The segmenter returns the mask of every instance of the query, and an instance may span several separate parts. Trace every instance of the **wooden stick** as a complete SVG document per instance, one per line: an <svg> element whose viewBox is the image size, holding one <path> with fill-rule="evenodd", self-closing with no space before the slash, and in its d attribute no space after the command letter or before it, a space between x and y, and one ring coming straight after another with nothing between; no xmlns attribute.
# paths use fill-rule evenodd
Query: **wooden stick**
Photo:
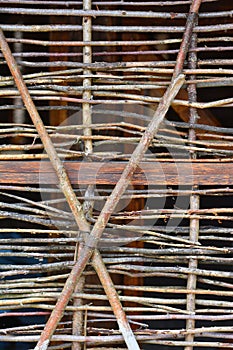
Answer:
<svg viewBox="0 0 233 350"><path fill-rule="evenodd" d="M187 280L187 289L194 291L188 294L186 301L187 305L186 309L191 313L195 313L196 309L196 297L195 293L197 286L197 276L194 274L189 274ZM199 238L199 219L190 219L190 230L189 235L190 241L197 245ZM190 196L190 209L194 211L200 209L200 196L195 194ZM188 96L190 102L196 102L197 96L196 85L193 83L188 86ZM189 52L188 65L190 69L195 69L197 66L197 56L196 52ZM194 108L189 108L189 123L193 124L197 123L198 117L197 110ZM188 265L190 269L198 269L198 259L196 258L190 257ZM190 45L190 49L196 48L197 42L197 34L193 32ZM190 320L190 319L186 321L186 329L189 330L195 329L195 320ZM189 141L196 141L196 133L194 129L190 128L189 131ZM190 333L186 335L185 339L188 343L194 341L194 334ZM193 150L190 155L192 159L196 159L196 154ZM184 350L193 350L193 346L186 346ZM193 190L198 189L198 187L194 182ZM196 78L195 76L191 76L192 80ZM196 23L197 26L197 20Z"/></svg>
<svg viewBox="0 0 233 350"><path fill-rule="evenodd" d="M156 168L156 163L152 162L140 162L140 168L137 168L131 180L132 185L172 185L176 186L181 184L192 185L194 184L204 186L230 186L232 182L233 164L232 159L223 159L222 162L218 159L212 160L210 159L192 163L182 159L174 164L174 160L159 160L165 176L161 176L160 169ZM84 163L78 162L64 162L65 166L72 184L77 184L77 180L79 185L116 185L125 166L124 162L103 163L104 167L97 162L88 162ZM15 162L10 160L0 161L0 185L13 184L18 185L39 184L40 161L35 161L28 162L23 160ZM57 180L49 162L43 166L43 174L40 172L40 183L51 184L56 184ZM221 192L220 188L218 191L208 190L201 190L201 194L215 192L213 193ZM171 190L155 192L165 195L172 194ZM228 192L232 189L224 188L222 192ZM15 186L9 189L15 190L19 188ZM142 193L143 197L150 194ZM140 196L140 193L136 193L134 194ZM101 198L97 196L93 199ZM189 170L192 166L192 172ZM77 178L77 173L79 173L79 177Z"/></svg>

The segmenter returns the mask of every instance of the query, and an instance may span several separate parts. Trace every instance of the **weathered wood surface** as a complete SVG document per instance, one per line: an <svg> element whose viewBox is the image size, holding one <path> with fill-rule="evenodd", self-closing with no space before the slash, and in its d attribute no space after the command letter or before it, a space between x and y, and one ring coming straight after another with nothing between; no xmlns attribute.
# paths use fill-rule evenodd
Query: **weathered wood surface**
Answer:
<svg viewBox="0 0 233 350"><path fill-rule="evenodd" d="M143 162L132 177L132 185L159 185L163 184L172 185L190 185L194 184L201 185L232 185L233 162L201 162L203 163L193 162L160 162L156 163L150 162ZM0 184L42 184L57 184L56 176L49 161L40 162L38 161L2 161L0 164ZM101 163L97 162L71 162L65 162L65 168L66 168L72 184L80 184L84 185L93 184L98 184L115 185L119 178L126 164L122 162Z"/></svg>

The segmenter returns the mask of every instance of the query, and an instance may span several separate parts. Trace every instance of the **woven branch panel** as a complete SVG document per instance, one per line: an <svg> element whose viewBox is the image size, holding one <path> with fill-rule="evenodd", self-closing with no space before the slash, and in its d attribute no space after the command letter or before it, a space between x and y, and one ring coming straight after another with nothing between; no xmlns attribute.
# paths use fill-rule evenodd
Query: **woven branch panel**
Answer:
<svg viewBox="0 0 233 350"><path fill-rule="evenodd" d="M0 0L0 47L0 116L0 349L138 350L164 349L233 349L233 255L233 188L232 184L233 164L233 38L232 3L227 0L122 1ZM81 265L82 254L88 257ZM71 281L70 276L76 273L76 278ZM151 122L155 125L150 135ZM14 72L19 69L22 78Z"/></svg>

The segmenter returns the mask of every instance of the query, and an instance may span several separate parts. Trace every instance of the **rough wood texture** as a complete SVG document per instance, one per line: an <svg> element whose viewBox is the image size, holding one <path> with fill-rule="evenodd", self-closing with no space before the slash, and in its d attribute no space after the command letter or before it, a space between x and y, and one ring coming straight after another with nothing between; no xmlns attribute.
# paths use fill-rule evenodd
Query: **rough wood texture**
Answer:
<svg viewBox="0 0 233 350"><path fill-rule="evenodd" d="M171 185L179 185L184 184L191 185L195 184L200 185L232 185L233 162L205 162L201 163L181 162L160 162L163 172L161 175L161 168L155 163L141 163L141 166L136 169L131 181L132 185L160 185L164 184ZM40 162L34 161L29 162L25 161L20 161L14 162L2 161L0 164L0 184L21 184L25 185L30 184L58 184L55 174L49 162L43 162L42 168ZM115 185L119 179L121 174L125 167L125 163L121 162L107 163L85 162L65 162L64 164L72 184L78 185L87 185L91 184L102 185Z"/></svg>

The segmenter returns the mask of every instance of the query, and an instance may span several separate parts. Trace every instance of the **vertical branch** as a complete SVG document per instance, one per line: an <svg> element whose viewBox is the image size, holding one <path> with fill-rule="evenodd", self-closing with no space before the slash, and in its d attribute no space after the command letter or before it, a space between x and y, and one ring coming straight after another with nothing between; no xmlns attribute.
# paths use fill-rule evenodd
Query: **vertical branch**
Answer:
<svg viewBox="0 0 233 350"><path fill-rule="evenodd" d="M92 130L89 126L92 122L91 107L89 101L92 97L90 87L92 83L91 78L85 77L83 80L83 85L84 89L83 93L82 98L87 101L82 104L82 113L83 125L86 126L83 131L85 136L92 136ZM76 311L73 315L72 335L81 335L83 327L83 311ZM90 42L92 37L92 21L91 17L83 17L83 42ZM85 45L83 48L83 63L87 63L87 64L92 62L92 49L90 45ZM85 277L81 276L75 288L74 292L79 293L82 291L85 285ZM85 154L89 154L93 152L93 147L91 139L86 139L84 143ZM93 203L89 201L84 200L83 207L84 213L88 212L89 215L91 215ZM83 10L91 10L92 4L92 0L83 0ZM72 342L72 350L81 350L82 346L79 342ZM85 193L89 198L94 191L93 185L89 185ZM82 300L79 298L74 298L74 306L78 306L82 304ZM83 75L91 75L91 70L89 69L83 69ZM78 258L81 251L81 246L78 250ZM76 249L79 247L77 245Z"/></svg>
<svg viewBox="0 0 233 350"><path fill-rule="evenodd" d="M85 77L83 80L83 85L84 89L83 94L83 99L87 101L82 104L83 114L83 124L87 126L84 129L84 136L91 136L92 132L91 128L89 126L92 122L91 108L90 104L88 100L91 100L92 96L90 88L91 84L91 78ZM92 41L92 21L91 17L83 17L83 43ZM83 48L83 63L88 64L92 63L92 49L90 45L85 45ZM91 140L85 140L85 153L92 153L93 148ZM91 0L83 0L83 10L91 10ZM86 68L82 71L84 75L91 75L91 70Z"/></svg>
<svg viewBox="0 0 233 350"><path fill-rule="evenodd" d="M18 108L20 107L18 106L23 107L22 100L20 97L15 97L14 100L14 104L16 107L13 111L13 122L17 124L23 124L24 122L25 116L25 112L23 108ZM14 52L19 54L23 52L23 45L21 41L20 41L23 37L23 33L19 31L20 32L15 32L14 35L15 39L19 40L19 42L15 42L14 45ZM16 62L18 62L20 59L21 58L17 56L16 58ZM23 141L22 139L20 143L24 142Z"/></svg>
<svg viewBox="0 0 233 350"><path fill-rule="evenodd" d="M199 219L190 219L190 231L189 235L190 239L193 243L197 243L199 236ZM187 296L187 310L191 313L195 313L195 293L188 293ZM187 289L191 291L195 291L197 282L197 275L193 274L189 274L187 282ZM190 84L188 87L188 94L190 102L197 102L197 93L195 84ZM190 196L190 209L195 210L199 209L200 203L200 196L195 194ZM189 61L188 65L190 69L196 69L197 63L197 55L195 51L189 53L188 61ZM190 125L197 123L198 117L197 110L194 108L190 108ZM188 268L197 270L198 264L198 260L194 258L190 258ZM186 322L186 329L189 331L195 328L195 319L188 319ZM197 44L197 34L193 33L190 45L190 49L195 49ZM191 141L196 141L196 134L194 129L190 128L189 131L189 135L188 139ZM186 342L193 342L194 338L194 334L191 332L189 332L186 337ZM196 153L192 150L191 157L192 159L196 159ZM185 350L192 350L193 346L189 345L185 347ZM191 80L195 80L195 74L189 77ZM194 183L193 190L197 189Z"/></svg>
<svg viewBox="0 0 233 350"><path fill-rule="evenodd" d="M91 78L85 77L83 80L83 85L84 89L82 98L87 101L82 104L83 125L87 127L85 127L83 132L85 136L92 136L92 131L91 127L89 127L92 123L92 115L91 106L89 102L92 98L92 94L90 89L92 82ZM91 17L83 17L83 43L92 41L92 21ZM85 45L83 48L83 64L92 64L92 47L89 45ZM85 153L87 155L93 152L93 145L91 139L87 139L84 143ZM84 201L84 212L88 212L91 214L93 203L89 201ZM83 0L83 10L91 10L92 6L92 0ZM93 190L94 190L93 186L89 186L85 194L89 197L93 194ZM84 75L91 75L92 71L86 68L82 71Z"/></svg>

